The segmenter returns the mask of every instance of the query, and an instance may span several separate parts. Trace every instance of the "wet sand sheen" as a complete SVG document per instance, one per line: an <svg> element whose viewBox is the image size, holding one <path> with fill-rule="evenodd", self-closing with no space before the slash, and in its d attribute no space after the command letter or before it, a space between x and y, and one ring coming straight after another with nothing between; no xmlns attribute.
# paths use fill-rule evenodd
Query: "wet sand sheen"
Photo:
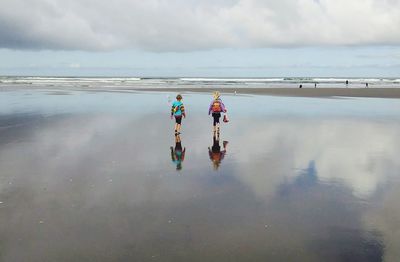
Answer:
<svg viewBox="0 0 400 262"><path fill-rule="evenodd" d="M196 261L366 261L393 261L399 255L398 246L400 239L398 235L400 212L397 201L400 196L400 186L398 157L400 145L399 102L395 100L365 99L330 99L257 96L224 96L224 101L229 109L231 122L222 126L221 140L214 139L211 132L211 121L206 112L210 96L201 94L188 94L183 97L189 117L183 121L182 136L175 140L169 115L169 105L165 93L144 93L72 92L61 97L35 91L29 95L25 92L0 93L4 107L0 119L0 261ZM185 148L185 156L178 164L172 154ZM224 151L224 156L214 158L215 148Z"/></svg>
<svg viewBox="0 0 400 262"><path fill-rule="evenodd" d="M387 98L400 98L400 88L304 88L254 88L214 88L188 88L162 88L162 91L179 92L191 92L210 93L216 90L221 90L221 92L228 93L246 94L261 95L285 96L302 97L331 97L335 96L344 97L364 97ZM161 91L160 88L140 88L135 89L130 89L128 90L145 91Z"/></svg>

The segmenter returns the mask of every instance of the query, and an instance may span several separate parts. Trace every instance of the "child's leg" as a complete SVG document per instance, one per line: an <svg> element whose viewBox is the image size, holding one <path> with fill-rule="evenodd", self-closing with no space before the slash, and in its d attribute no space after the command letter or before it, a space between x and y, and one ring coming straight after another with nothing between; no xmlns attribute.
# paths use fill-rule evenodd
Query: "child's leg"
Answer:
<svg viewBox="0 0 400 262"><path fill-rule="evenodd" d="M216 127L216 131L219 137L220 127L220 120L221 114L219 113L217 114L216 115L216 120L215 118Z"/></svg>
<svg viewBox="0 0 400 262"><path fill-rule="evenodd" d="M175 128L175 132L177 132L175 133L180 132L181 126L182 117L180 116L176 116L175 119L176 123Z"/></svg>
<svg viewBox="0 0 400 262"><path fill-rule="evenodd" d="M213 120L213 132L215 136L215 134L217 129L216 124L217 126L217 119L215 114L214 113L212 114Z"/></svg>

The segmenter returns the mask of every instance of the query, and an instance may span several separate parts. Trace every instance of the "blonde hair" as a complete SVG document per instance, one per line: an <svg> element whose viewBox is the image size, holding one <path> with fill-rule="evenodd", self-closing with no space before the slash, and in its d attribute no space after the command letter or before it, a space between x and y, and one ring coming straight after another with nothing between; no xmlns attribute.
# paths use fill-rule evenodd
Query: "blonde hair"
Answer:
<svg viewBox="0 0 400 262"><path fill-rule="evenodd" d="M220 96L220 92L219 91L215 91L213 94L213 97L215 100L219 98Z"/></svg>

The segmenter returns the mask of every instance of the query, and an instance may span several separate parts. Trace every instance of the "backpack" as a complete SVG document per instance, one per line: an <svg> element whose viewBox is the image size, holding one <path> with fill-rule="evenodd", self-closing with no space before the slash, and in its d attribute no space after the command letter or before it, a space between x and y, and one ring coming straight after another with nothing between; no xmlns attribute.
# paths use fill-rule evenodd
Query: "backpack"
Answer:
<svg viewBox="0 0 400 262"><path fill-rule="evenodd" d="M174 109L174 113L178 112L180 110L181 106L182 105L177 105L179 106L175 106Z"/></svg>
<svg viewBox="0 0 400 262"><path fill-rule="evenodd" d="M179 111L182 111L183 103L177 103L177 104L176 106L174 102L175 107L174 105L173 109L173 113L175 114Z"/></svg>
<svg viewBox="0 0 400 262"><path fill-rule="evenodd" d="M218 152L213 152L211 155L211 157L212 161L219 162L221 162L221 154L220 152L216 153Z"/></svg>
<svg viewBox="0 0 400 262"><path fill-rule="evenodd" d="M221 101L217 100L214 100L213 104L212 105L212 112L213 112L217 113L222 111Z"/></svg>

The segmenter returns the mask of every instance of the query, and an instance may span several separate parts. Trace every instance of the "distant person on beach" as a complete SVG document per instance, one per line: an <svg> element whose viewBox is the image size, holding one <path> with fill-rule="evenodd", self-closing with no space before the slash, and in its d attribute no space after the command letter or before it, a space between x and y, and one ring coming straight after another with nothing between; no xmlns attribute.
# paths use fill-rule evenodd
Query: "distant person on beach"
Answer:
<svg viewBox="0 0 400 262"><path fill-rule="evenodd" d="M208 113L209 115L211 114L213 118L213 132L214 134L217 133L219 134L220 130L220 123L221 113L226 113L227 111L224 104L221 99L220 97L220 93L217 91L216 90L213 94L213 99L210 104Z"/></svg>
<svg viewBox="0 0 400 262"><path fill-rule="evenodd" d="M183 104L182 101L182 97L179 93L176 97L176 101L173 102L171 110L171 118L172 120L174 116L175 118L175 135L179 135L180 134L182 119L182 117L186 117L185 109Z"/></svg>
<svg viewBox="0 0 400 262"><path fill-rule="evenodd" d="M221 147L219 143L219 136L216 136L214 133L213 138L213 144L211 148L209 146L208 149L210 159L212 162L214 170L218 170L219 166L220 166L221 162L224 158L227 151L226 150L226 146L227 148L228 141L223 141L223 149L221 152Z"/></svg>
<svg viewBox="0 0 400 262"><path fill-rule="evenodd" d="M185 156L185 152L186 148L182 148L184 149L182 150L181 140L179 135L176 135L175 138L175 148L171 146L170 148L171 152L171 157L172 161L176 166L176 170L181 170L182 168L182 163L184 160Z"/></svg>
<svg viewBox="0 0 400 262"><path fill-rule="evenodd" d="M300 83L299 88L302 88L302 84L301 85Z"/></svg>
<svg viewBox="0 0 400 262"><path fill-rule="evenodd" d="M368 82L367 84L366 82L365 87L368 88L369 86Z"/></svg>
<svg viewBox="0 0 400 262"><path fill-rule="evenodd" d="M350 83L348 82L350 81L346 80L346 86Z"/></svg>
<svg viewBox="0 0 400 262"><path fill-rule="evenodd" d="M315 83L314 86L314 88L317 88L317 83Z"/></svg>

